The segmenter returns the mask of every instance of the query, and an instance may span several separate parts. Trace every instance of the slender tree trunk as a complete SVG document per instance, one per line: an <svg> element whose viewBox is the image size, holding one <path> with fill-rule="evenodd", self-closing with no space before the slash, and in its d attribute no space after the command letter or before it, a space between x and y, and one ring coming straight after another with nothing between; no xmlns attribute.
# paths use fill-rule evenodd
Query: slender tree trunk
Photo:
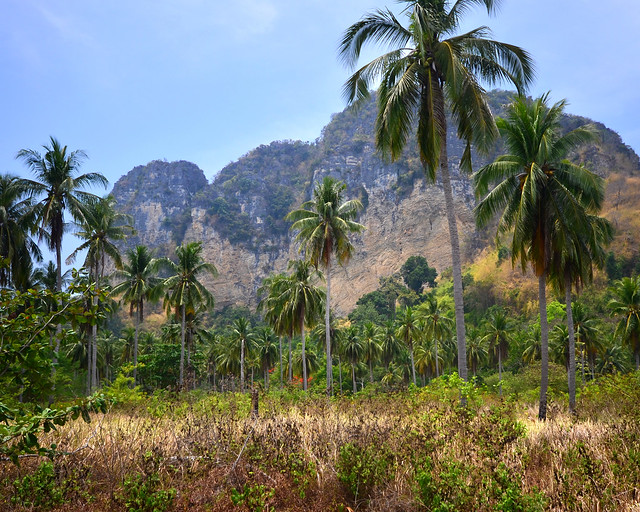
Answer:
<svg viewBox="0 0 640 512"><path fill-rule="evenodd" d="M435 346L435 360L436 374L436 378L440 377L439 376L439 371L438 352L438 342L437 337L434 338Z"/></svg>
<svg viewBox="0 0 640 512"><path fill-rule="evenodd" d="M138 311L136 311L136 322L134 338L134 345L133 362L134 366L133 375L133 386L135 387L137 384L137 365L138 359L139 337L139 328L142 321L141 316L142 316L141 309L141 305L142 304L138 303Z"/></svg>
<svg viewBox="0 0 640 512"><path fill-rule="evenodd" d="M416 376L415 371L414 356L413 345L411 345L410 348L410 355L412 374L413 384L416 385Z"/></svg>
<svg viewBox="0 0 640 512"><path fill-rule="evenodd" d="M306 360L306 356L305 349L306 351L305 342L304 319L304 307L303 309L301 321L301 340L302 350L301 354L302 366L303 386L303 390L307 392L307 373Z"/></svg>
<svg viewBox="0 0 640 512"><path fill-rule="evenodd" d="M241 362L240 360L241 365L240 370L241 392L244 392L245 388L245 374L244 370L245 354L245 342L244 338L241 338Z"/></svg>
<svg viewBox="0 0 640 512"><path fill-rule="evenodd" d="M448 223L451 248L454 300L456 324L456 331L458 354L458 374L465 382L467 379L466 347L464 315L463 290L461 268L461 260L458 231L457 223L455 213L455 208L449 171L446 138L446 120L443 121L443 138L441 152L440 170L445 199L445 205Z"/></svg>
<svg viewBox="0 0 640 512"><path fill-rule="evenodd" d="M370 383L372 383L374 382L373 371L373 367L371 357L369 360L369 371Z"/></svg>
<svg viewBox="0 0 640 512"><path fill-rule="evenodd" d="M325 314L325 332L326 354L326 366L327 388L326 392L329 397L332 393L332 368L331 345L330 320L330 296L331 274L331 261L329 260L326 267L326 280L327 284Z"/></svg>
<svg viewBox="0 0 640 512"><path fill-rule="evenodd" d="M280 375L280 387L282 390L283 386L283 360L282 353L283 355L282 346L282 336L278 336L279 342L279 355Z"/></svg>
<svg viewBox="0 0 640 512"><path fill-rule="evenodd" d="M92 349L91 340L87 338L86 342L87 346L87 373L86 390L86 394L90 396L92 389L92 373L91 368L92 354Z"/></svg>
<svg viewBox="0 0 640 512"><path fill-rule="evenodd" d="M575 336L571 297L571 276L567 273L565 273L565 299L567 319L569 350L569 373L568 378L569 400L569 412L575 415L576 409L576 373L575 350Z"/></svg>
<svg viewBox="0 0 640 512"><path fill-rule="evenodd" d="M548 326L546 296L546 272L543 272L539 279L539 305L541 336L541 376L540 399L538 419L542 420L546 420L547 406L548 372L549 355L548 350Z"/></svg>
<svg viewBox="0 0 640 512"><path fill-rule="evenodd" d="M352 368L352 380L353 388L352 386L353 392L355 395L357 392L357 386L355 374L355 366L352 362L351 366Z"/></svg>
<svg viewBox="0 0 640 512"><path fill-rule="evenodd" d="M585 369L585 352L584 343L581 350L581 368L582 384L583 388L586 384Z"/></svg>
<svg viewBox="0 0 640 512"><path fill-rule="evenodd" d="M342 373L341 359L338 357L339 376L340 391L342 394L342 388L343 384Z"/></svg>
<svg viewBox="0 0 640 512"><path fill-rule="evenodd" d="M290 383L293 379L292 362L292 341L293 335L289 336L288 357L288 380Z"/></svg>
<svg viewBox="0 0 640 512"><path fill-rule="evenodd" d="M185 341L186 319L186 311L185 304L182 304L181 309L181 345L180 362L179 383L179 387L181 391L183 389L184 381L184 372L185 350Z"/></svg>
<svg viewBox="0 0 640 512"><path fill-rule="evenodd" d="M499 368L499 396L502 397L502 367L501 348L499 344L498 346Z"/></svg>

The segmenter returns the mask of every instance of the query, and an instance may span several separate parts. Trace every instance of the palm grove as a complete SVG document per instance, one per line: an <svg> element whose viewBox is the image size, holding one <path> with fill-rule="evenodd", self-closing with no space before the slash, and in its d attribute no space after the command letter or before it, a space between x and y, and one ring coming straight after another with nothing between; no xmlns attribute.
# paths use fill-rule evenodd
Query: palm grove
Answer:
<svg viewBox="0 0 640 512"><path fill-rule="evenodd" d="M583 302L577 295L605 262L605 248L614 236L610 224L600 216L604 195L604 180L568 158L573 150L593 141L596 133L588 125L565 133L559 128L565 102L550 104L548 94L533 101L516 96L504 119L494 120L481 84L509 83L523 94L533 78L532 58L518 46L492 40L486 26L458 33L466 11L477 4L493 15L499 4L492 0L459 0L455 2L405 0L402 21L389 10L372 11L345 31L338 54L354 72L343 87L347 101L355 107L369 96L372 85L377 84L376 145L383 157L396 160L408 144L416 144L426 179L443 185L451 246L451 266L438 281L425 256L411 256L398 273L381 279L379 288L363 296L347 318L337 318L331 307L332 275L352 257L364 227L356 220L364 205L348 196L345 184L328 176L315 185L310 199L287 215L301 258L291 262L285 272L269 275L258 290L258 313L241 307L214 312L214 298L204 283L218 274L200 242L183 243L171 258L157 257L152 249L140 245L121 255L118 243L132 231L130 218L118 212L112 197L101 198L85 190L87 186L107 184L102 174L80 172L86 154L69 150L52 137L42 151L20 150L17 156L31 172L34 179L0 176L0 282L2 286L1 401L6 404L3 420L17 418L20 403L44 404L119 386L142 386L146 392L165 387L239 392L259 383L263 388L292 386L329 394L420 385L457 373L461 379L491 386L500 394L518 388L518 374L539 363L539 417L545 420L550 369L566 368L566 389L570 410L576 409L576 373L584 384L598 375L638 368L640 357L640 279L630 276L609 283L606 309L616 323L606 320L593 304L586 287ZM452 163L471 173L478 200L475 212L479 227L494 226L514 264L538 280L538 316L519 311L506 298L489 308L465 303L474 292L473 276L463 272L449 167ZM72 226L81 243L67 261L86 253L82 268L70 277L62 273L62 239ZM500 137L506 153L473 173L471 151L489 151ZM450 123L466 146L461 162L449 162L446 133ZM367 43L389 48L387 52L358 68L358 60ZM151 329L145 322L145 311L158 309L161 303L167 322ZM42 267L41 243L55 253L56 261ZM127 310L132 327L123 327L127 315L117 314L121 304ZM548 320L549 308L562 311ZM550 284L554 300L546 299Z"/></svg>

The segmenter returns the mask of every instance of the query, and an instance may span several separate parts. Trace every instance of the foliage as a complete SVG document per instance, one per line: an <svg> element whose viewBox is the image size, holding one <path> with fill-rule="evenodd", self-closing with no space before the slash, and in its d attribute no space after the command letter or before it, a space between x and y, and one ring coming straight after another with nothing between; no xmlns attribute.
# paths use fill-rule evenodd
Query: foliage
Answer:
<svg viewBox="0 0 640 512"><path fill-rule="evenodd" d="M422 288L424 284L428 284L433 289L436 285L435 280L437 276L436 268L430 267L426 259L422 256L418 255L413 256L410 256L402 266L400 272L404 280L405 284L417 294L421 293Z"/></svg>
<svg viewBox="0 0 640 512"><path fill-rule="evenodd" d="M176 495L176 489L171 489L165 490L159 489L161 482L157 473L153 473L149 475L136 474L127 476L124 482L121 497L124 503L127 512L164 512L171 509Z"/></svg>
<svg viewBox="0 0 640 512"><path fill-rule="evenodd" d="M14 495L11 499L12 503L21 505L25 507L34 507L43 509L47 509L55 506L63 502L64 494L62 487L58 484L52 462L47 461L42 463L32 474L27 474L20 480L15 480L13 485L14 489Z"/></svg>
<svg viewBox="0 0 640 512"><path fill-rule="evenodd" d="M274 489L261 485L252 486L245 484L241 491L240 491L235 488L231 489L231 500L234 505L245 505L252 512L259 512L264 511L270 498L272 498L274 494Z"/></svg>
<svg viewBox="0 0 640 512"><path fill-rule="evenodd" d="M348 443L340 447L338 459L336 463L336 469L339 480L348 487L356 502L360 499L366 499L374 488L380 485L389 478L393 469L393 457L383 447L371 445L363 446L353 443Z"/></svg>

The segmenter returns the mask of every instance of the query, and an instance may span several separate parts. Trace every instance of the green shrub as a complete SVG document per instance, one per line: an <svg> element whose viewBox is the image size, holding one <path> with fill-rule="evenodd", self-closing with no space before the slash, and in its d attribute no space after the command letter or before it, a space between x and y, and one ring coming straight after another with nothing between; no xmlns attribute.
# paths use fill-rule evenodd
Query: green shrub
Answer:
<svg viewBox="0 0 640 512"><path fill-rule="evenodd" d="M340 447L339 455L336 467L338 478L349 489L356 500L360 497L368 497L373 489L394 474L392 458L385 448L371 445L363 447L353 443L348 443Z"/></svg>
<svg viewBox="0 0 640 512"><path fill-rule="evenodd" d="M165 512L171 508L176 495L176 489L163 490L159 489L160 483L160 479L157 473L153 473L147 476L138 474L128 476L125 480L122 493L120 497L124 502L127 512Z"/></svg>
<svg viewBox="0 0 640 512"><path fill-rule="evenodd" d="M62 503L64 495L63 488L58 484L52 462L43 462L33 474L24 476L22 479L15 480L13 485L15 493L11 500L13 504L21 505L25 507L32 507L46 509Z"/></svg>
<svg viewBox="0 0 640 512"><path fill-rule="evenodd" d="M234 488L231 491L231 501L236 506L246 505L247 508L252 512L262 512L265 508L269 499L273 497L275 493L274 489L269 488L263 485L250 486L246 483L241 491Z"/></svg>

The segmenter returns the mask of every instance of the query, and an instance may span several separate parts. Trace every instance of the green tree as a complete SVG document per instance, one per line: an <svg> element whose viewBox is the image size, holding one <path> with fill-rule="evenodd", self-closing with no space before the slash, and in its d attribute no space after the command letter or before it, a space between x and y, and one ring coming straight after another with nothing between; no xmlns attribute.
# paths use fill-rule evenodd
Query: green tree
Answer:
<svg viewBox="0 0 640 512"><path fill-rule="evenodd" d="M300 250L304 252L306 258L316 267L323 266L327 284L325 310L325 349L327 361L327 394L331 393L332 376L330 326L330 298L332 265L334 258L340 265L347 264L355 249L349 238L349 234L363 232L364 226L354 221L362 205L358 199L345 201L343 196L346 188L345 184L330 177L325 177L322 182L315 186L312 200L305 202L300 209L294 210L287 215L286 219L293 222L290 230L297 231L296 240L300 242Z"/></svg>
<svg viewBox="0 0 640 512"><path fill-rule="evenodd" d="M532 102L517 97L509 107L506 119L498 119L497 124L509 152L478 171L474 176L477 196L483 198L477 205L475 211L478 225L483 228L499 212L498 235L512 233L511 250L513 266L519 261L524 273L530 262L538 281L541 339L541 380L539 418L545 420L548 382L548 339L549 329L546 310L546 283L551 266L552 258L562 244L561 235L570 232L569 225L576 232L586 232L586 216L597 212L601 207L603 196L603 180L583 167L569 162L566 158L569 151L593 139L593 132L584 126L560 136L560 122L566 102L561 100L549 108L547 94ZM490 184L497 185L487 194Z"/></svg>
<svg viewBox="0 0 640 512"><path fill-rule="evenodd" d="M40 250L30 235L35 225L35 219L30 198L26 197L28 190L25 182L19 178L4 173L0 178L0 287L7 287L12 284L16 289L27 290L24 285L28 276L28 264L32 258L39 262L42 258Z"/></svg>
<svg viewBox="0 0 640 512"><path fill-rule="evenodd" d="M340 351L341 353L349 363L351 367L352 384L352 388L354 395L357 391L356 370L358 364L364 356L365 350L365 346L357 326L351 325L342 332L340 343Z"/></svg>
<svg viewBox="0 0 640 512"><path fill-rule="evenodd" d="M364 346L364 359L369 368L369 379L372 384L374 381L373 368L382 354L382 338L383 334L380 328L371 322L367 322L362 327L361 335Z"/></svg>
<svg viewBox="0 0 640 512"><path fill-rule="evenodd" d="M416 384L414 353L414 343L420 338L420 334L418 318L411 307L407 307L401 311L397 318L397 322L398 326L396 330L396 337L402 340L409 350L411 364L411 368L413 384Z"/></svg>
<svg viewBox="0 0 640 512"><path fill-rule="evenodd" d="M241 391L244 392L245 388L245 365L249 348L251 348L253 340L253 335L250 323L246 318L241 317L234 320L232 328L231 340L240 348L240 381Z"/></svg>
<svg viewBox="0 0 640 512"><path fill-rule="evenodd" d="M434 359L436 372L436 377L440 376L439 367L438 341L441 341L447 337L451 336L454 322L449 318L446 315L434 294L429 294L426 300L416 310L418 318L425 320L425 335L431 338L434 342L435 355Z"/></svg>
<svg viewBox="0 0 640 512"><path fill-rule="evenodd" d="M68 210L75 219L84 219L83 203L97 196L81 190L81 188L98 184L106 186L108 181L101 173L92 173L78 174L79 167L87 155L81 150L68 152L66 146L62 146L57 139L51 136L49 145L43 146L44 154L31 149L23 149L18 152L17 158L23 160L35 176L36 180L26 180L28 191L33 196L45 196L34 206L38 222L41 226L40 235L46 240L50 250L55 251L57 271L57 292L62 290L62 260L61 256L62 240L65 229L64 212Z"/></svg>
<svg viewBox="0 0 640 512"><path fill-rule="evenodd" d="M208 274L214 278L217 274L217 270L214 265L203 261L202 256L202 242L191 242L176 247L177 263L167 259L161 260L161 265L167 267L171 275L164 281L163 286L166 291L164 305L168 312L173 307L176 312L176 318L180 313L181 319L181 347L179 385L181 389L184 384L184 367L186 323L187 309L194 311L201 303L209 308L213 308L214 298L204 285L199 280L200 276Z"/></svg>
<svg viewBox="0 0 640 512"><path fill-rule="evenodd" d="M144 320L144 301L155 301L159 299L162 292L163 280L157 276L158 267L160 263L158 259L154 258L152 252L145 246L136 246L135 250L131 248L126 254L128 262L123 265L121 270L116 270L114 278L121 281L111 290L111 295L115 297L120 296L122 302L129 305L129 317L135 317L135 336L133 352L133 360L134 368L133 373L134 387L137 381L138 347L140 325Z"/></svg>
<svg viewBox="0 0 640 512"><path fill-rule="evenodd" d="M514 329L513 323L510 321L509 314L505 308L495 308L487 316L484 326L484 336L481 340L488 345L490 351L497 356L498 360L499 376L499 395L502 396L502 360L507 357L508 353L511 336Z"/></svg>
<svg viewBox="0 0 640 512"><path fill-rule="evenodd" d="M406 262L402 265L400 272L406 285L417 294L421 293L423 285L426 283L432 288L436 285L435 280L437 276L437 272L435 268L430 267L426 259L422 256L418 256L414 255L409 257Z"/></svg>
<svg viewBox="0 0 640 512"><path fill-rule="evenodd" d="M296 260L289 262L289 269L291 273L288 279L282 282L281 294L279 300L283 304L281 314L285 319L285 324L293 326L293 332L301 335L301 348L303 388L306 392L308 383L306 356L306 348L305 327L313 328L317 321L321 317L322 305L325 299L324 292L315 286L314 280L321 279L323 275L314 270L311 262Z"/></svg>
<svg viewBox="0 0 640 512"><path fill-rule="evenodd" d="M262 327L257 331L256 338L256 342L257 352L259 357L264 379L265 391L268 391L269 387L269 372L275 363L278 350L275 339L276 335L270 327Z"/></svg>
<svg viewBox="0 0 640 512"><path fill-rule="evenodd" d="M89 271L89 279L95 282L98 287L102 287L107 256L112 261L117 269L122 268L122 261L120 251L114 242L125 239L126 235L133 233L132 216L117 212L114 207L116 202L114 197L110 195L105 198L88 197L84 206L82 218L76 222L77 229L74 234L84 242L67 258L66 263L72 263L81 251L87 251L84 265ZM94 390L98 387L97 342L97 323L92 328L89 349L89 361L88 378L90 382L89 389Z"/></svg>
<svg viewBox="0 0 640 512"><path fill-rule="evenodd" d="M612 314L620 318L616 328L616 335L621 336L624 342L628 344L632 351L635 359L635 366L637 371L640 367L640 276L626 277L614 283L612 287L614 298L609 302L608 306Z"/></svg>
<svg viewBox="0 0 640 512"><path fill-rule="evenodd" d="M391 50L357 70L345 84L345 95L349 103L355 103L369 96L369 88L380 79L377 97L376 146L394 160L399 157L417 121L416 137L421 161L428 179L433 182L439 167L444 192L452 255L456 328L458 348L458 372L461 378L467 379L463 294L460 249L447 152L447 106L457 127L457 135L466 145L461 163L462 169L471 170L471 145L480 150L489 150L497 131L479 79L491 84L504 80L512 82L521 92L533 78L532 62L528 54L519 47L488 39L488 27L481 27L457 35L464 15L474 5L485 6L489 14L495 13L500 3L496 0L459 0L450 5L444 0L402 0L407 6L404 12L408 14L409 26L403 26L389 10L370 13L347 29L339 46L340 55L348 66L354 68L366 43L389 45Z"/></svg>

